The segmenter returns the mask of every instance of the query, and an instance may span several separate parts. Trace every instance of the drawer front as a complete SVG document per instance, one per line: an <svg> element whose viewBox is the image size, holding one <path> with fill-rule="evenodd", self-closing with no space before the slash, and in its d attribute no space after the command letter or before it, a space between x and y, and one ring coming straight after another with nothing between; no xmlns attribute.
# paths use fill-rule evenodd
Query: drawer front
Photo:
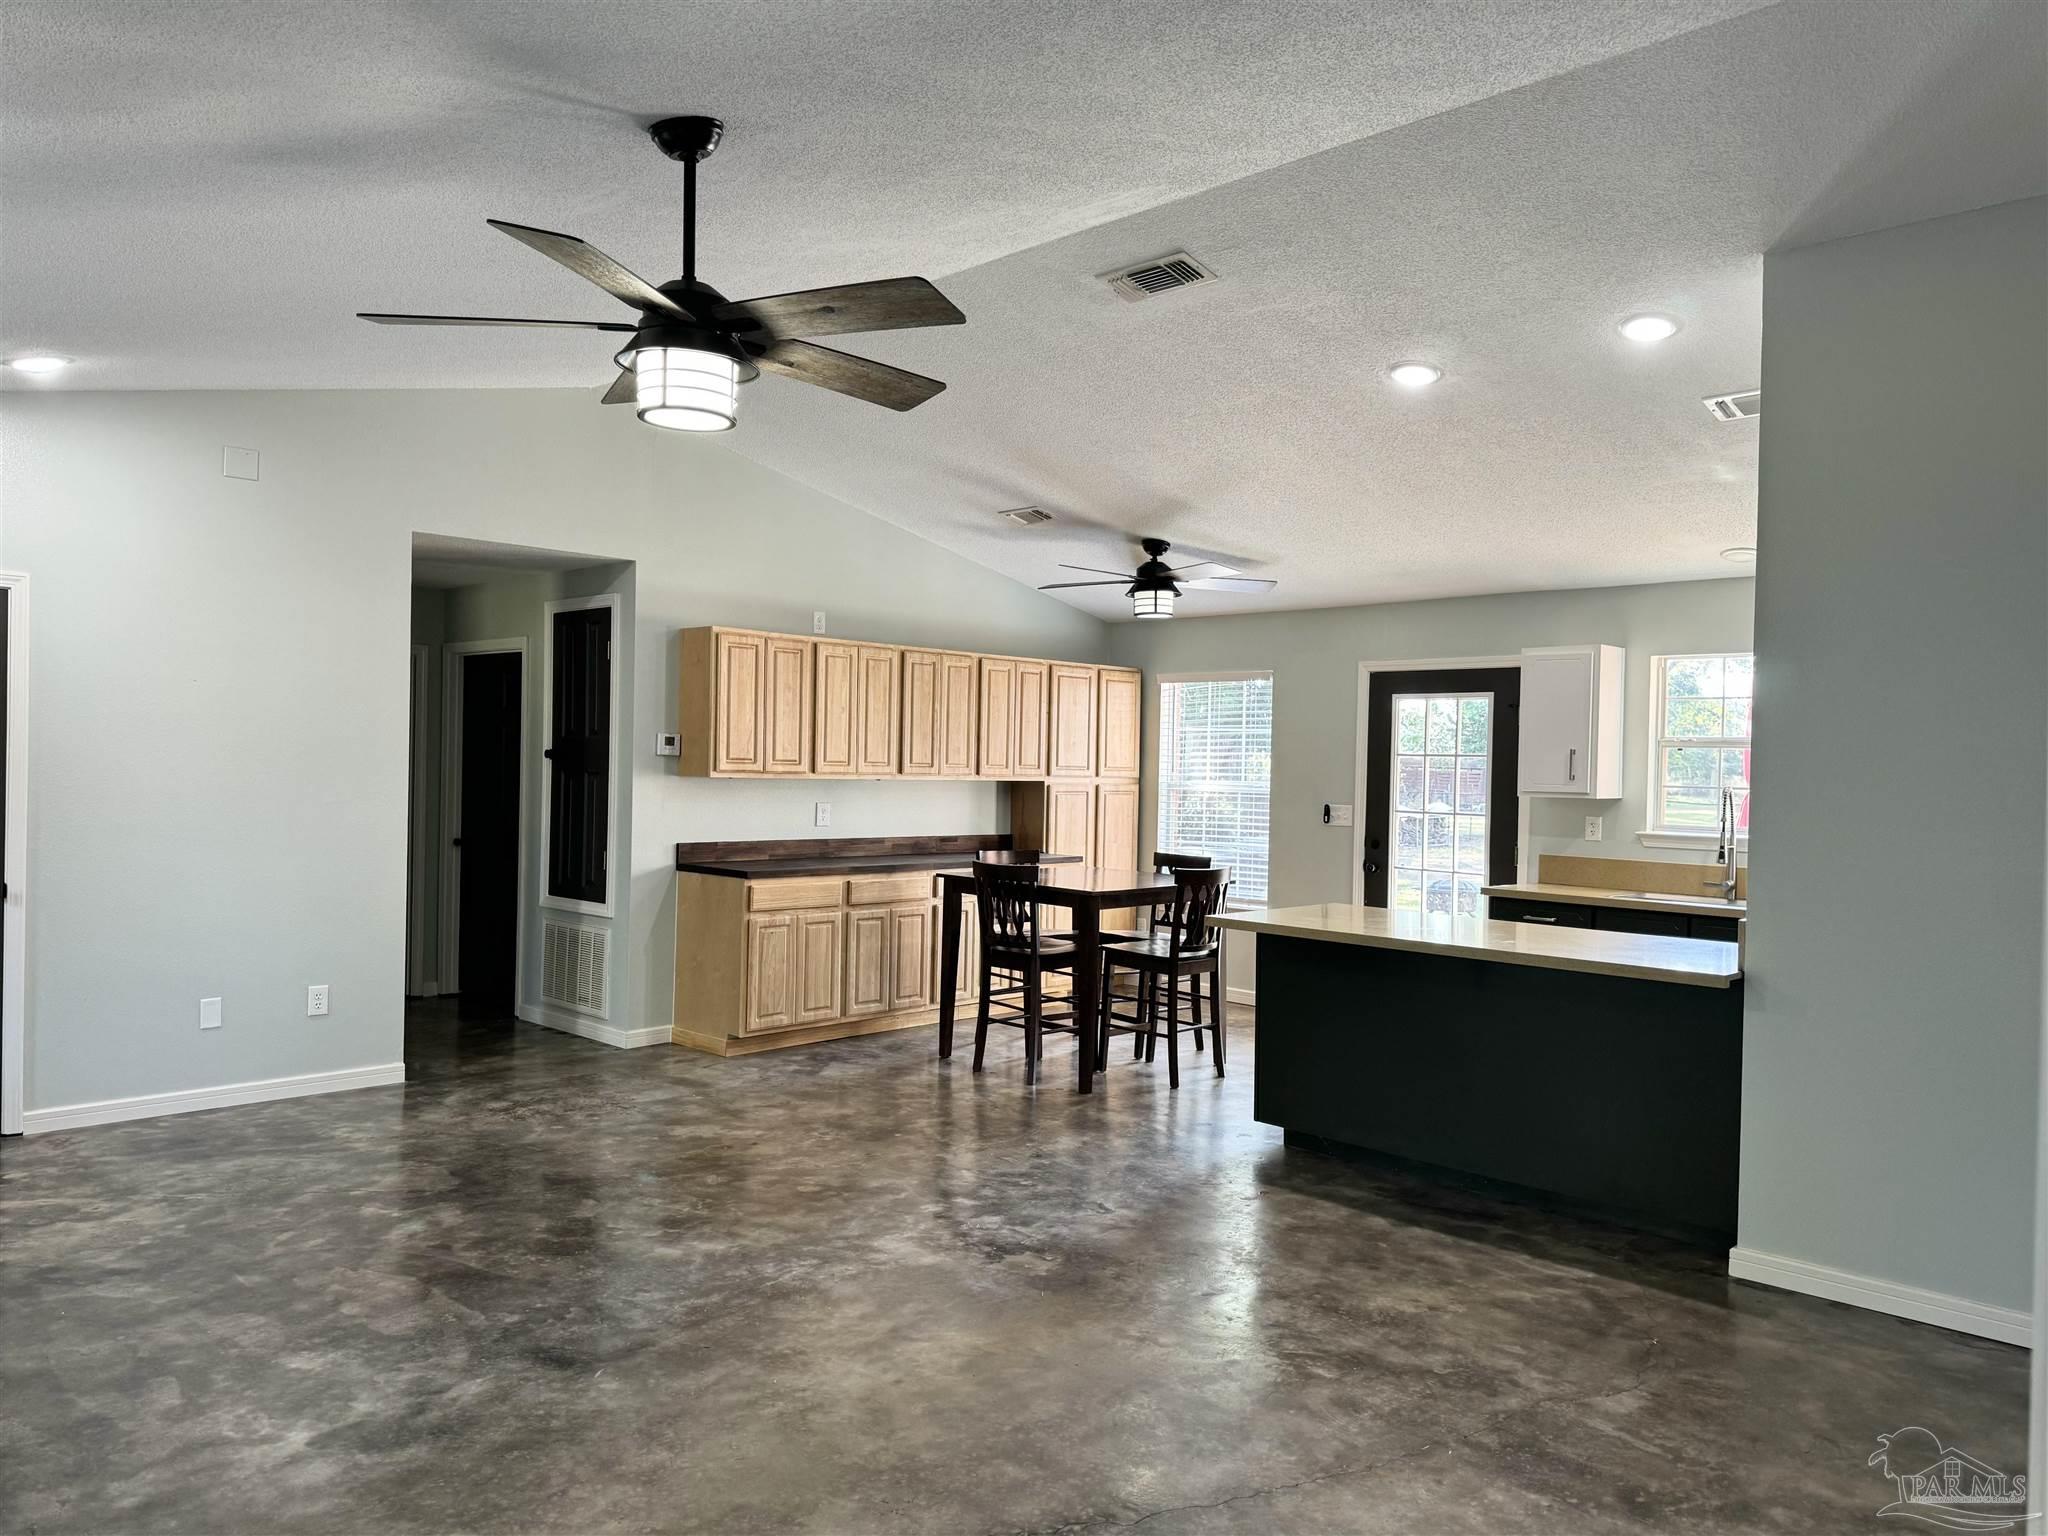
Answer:
<svg viewBox="0 0 2048 1536"><path fill-rule="evenodd" d="M746 903L748 911L776 911L809 908L838 908L841 900L842 882L837 878L819 879L804 878L748 882Z"/></svg>
<svg viewBox="0 0 2048 1536"><path fill-rule="evenodd" d="M901 903L929 900L934 893L936 876L931 873L912 873L854 877L845 881L846 902L851 906Z"/></svg>
<svg viewBox="0 0 2048 1536"><path fill-rule="evenodd" d="M1591 928L1593 924L1592 909L1573 905L1499 897L1490 898L1489 915L1496 921L1517 922L1557 927Z"/></svg>
<svg viewBox="0 0 2048 1536"><path fill-rule="evenodd" d="M1707 916L1694 916L1689 919L1689 936L1693 938L1733 943L1738 941L1737 919L1729 917Z"/></svg>
<svg viewBox="0 0 2048 1536"><path fill-rule="evenodd" d="M1689 919L1685 914L1602 907L1594 910L1594 928L1605 931L1676 937L1689 937Z"/></svg>

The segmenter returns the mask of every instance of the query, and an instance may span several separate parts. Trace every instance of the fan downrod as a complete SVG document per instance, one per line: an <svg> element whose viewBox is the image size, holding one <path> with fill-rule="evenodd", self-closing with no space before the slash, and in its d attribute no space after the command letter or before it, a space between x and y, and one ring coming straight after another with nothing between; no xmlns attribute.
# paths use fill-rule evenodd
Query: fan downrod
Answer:
<svg viewBox="0 0 2048 1536"><path fill-rule="evenodd" d="M650 125L647 132L659 149L671 159L688 163L702 162L716 150L726 129L722 119L707 116L685 115L663 119Z"/></svg>

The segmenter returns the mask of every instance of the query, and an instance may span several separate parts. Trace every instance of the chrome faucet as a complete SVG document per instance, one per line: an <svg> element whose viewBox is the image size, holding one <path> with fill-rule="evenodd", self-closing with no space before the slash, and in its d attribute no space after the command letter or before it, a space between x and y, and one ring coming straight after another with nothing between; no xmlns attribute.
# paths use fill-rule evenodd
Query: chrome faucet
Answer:
<svg viewBox="0 0 2048 1536"><path fill-rule="evenodd" d="M1716 858L1723 866L1723 878L1702 882L1709 888L1718 888L1723 900L1733 900L1737 889L1737 837L1735 805L1732 790L1723 789L1720 809L1719 842Z"/></svg>

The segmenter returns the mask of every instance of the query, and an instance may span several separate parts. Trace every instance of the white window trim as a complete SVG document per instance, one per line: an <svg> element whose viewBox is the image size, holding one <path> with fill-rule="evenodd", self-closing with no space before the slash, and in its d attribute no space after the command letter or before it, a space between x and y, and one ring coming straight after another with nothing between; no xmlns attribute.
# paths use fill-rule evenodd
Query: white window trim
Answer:
<svg viewBox="0 0 2048 1536"><path fill-rule="evenodd" d="M1159 720L1163 712L1160 690L1167 684L1210 682L1274 681L1274 673L1269 669L1155 673L1152 700L1154 715L1152 723L1156 757L1154 781L1150 798L1155 843L1163 843L1158 823L1162 787L1164 782L1164 740ZM1267 872L1267 894L1255 903L1248 901L1233 901L1225 904L1228 911L1257 911L1270 907L1272 871L1272 816L1273 788L1270 772L1267 786L1268 824L1266 858ZM1273 748L1269 734L1269 759Z"/></svg>
<svg viewBox="0 0 2048 1536"><path fill-rule="evenodd" d="M613 593L589 597L552 600L544 604L543 670L540 678L543 709L540 738L544 749L552 740L553 619L557 613L605 608L611 610L611 652L608 665L610 737L608 746L607 839L604 856L605 894L601 903L557 896L547 890L551 846L550 821L552 796L544 776L552 772L552 761L541 759L543 781L540 789L542 878L538 904L546 908L605 918L615 917L617 860L612 857L618 845L618 802L621 732L619 700L621 666L620 595Z"/></svg>
<svg viewBox="0 0 2048 1536"><path fill-rule="evenodd" d="M1748 654L1754 661L1754 651L1734 652L1724 651L1664 653L1651 656L1647 743L1645 758L1645 817L1654 817L1661 799L1661 750L1666 741L1662 734L1665 671L1667 662ZM1718 848L1721 836L1713 831L1665 828L1652 824L1634 833L1640 846L1657 849L1702 851ZM1738 851L1746 851L1751 843L1748 831L1738 831L1736 842ZM1730 739L1717 738L1714 744L1726 746ZM1747 748L1754 750L1753 732Z"/></svg>

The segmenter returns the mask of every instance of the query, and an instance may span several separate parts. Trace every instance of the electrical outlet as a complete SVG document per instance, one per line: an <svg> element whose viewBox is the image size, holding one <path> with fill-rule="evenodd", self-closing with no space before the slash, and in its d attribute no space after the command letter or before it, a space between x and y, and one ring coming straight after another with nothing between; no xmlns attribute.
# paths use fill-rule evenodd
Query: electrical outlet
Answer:
<svg viewBox="0 0 2048 1536"><path fill-rule="evenodd" d="M830 802L816 802L814 808L814 826L820 828L830 827L832 823L832 806Z"/></svg>
<svg viewBox="0 0 2048 1536"><path fill-rule="evenodd" d="M1603 837L1603 817L1597 816L1586 816L1584 820L1584 840L1591 842L1601 841Z"/></svg>
<svg viewBox="0 0 2048 1536"><path fill-rule="evenodd" d="M215 997L199 999L199 1026L200 1030L217 1029L222 1027L222 998Z"/></svg>
<svg viewBox="0 0 2048 1536"><path fill-rule="evenodd" d="M824 634L826 630L826 613L821 610L813 612L813 634Z"/></svg>
<svg viewBox="0 0 2048 1536"><path fill-rule="evenodd" d="M230 446L223 448L223 462L222 473L224 477L256 481L260 475L260 456L258 450Z"/></svg>
<svg viewBox="0 0 2048 1536"><path fill-rule="evenodd" d="M327 1015L329 1011L329 988L327 984L318 984L307 987L307 1017L318 1017Z"/></svg>

